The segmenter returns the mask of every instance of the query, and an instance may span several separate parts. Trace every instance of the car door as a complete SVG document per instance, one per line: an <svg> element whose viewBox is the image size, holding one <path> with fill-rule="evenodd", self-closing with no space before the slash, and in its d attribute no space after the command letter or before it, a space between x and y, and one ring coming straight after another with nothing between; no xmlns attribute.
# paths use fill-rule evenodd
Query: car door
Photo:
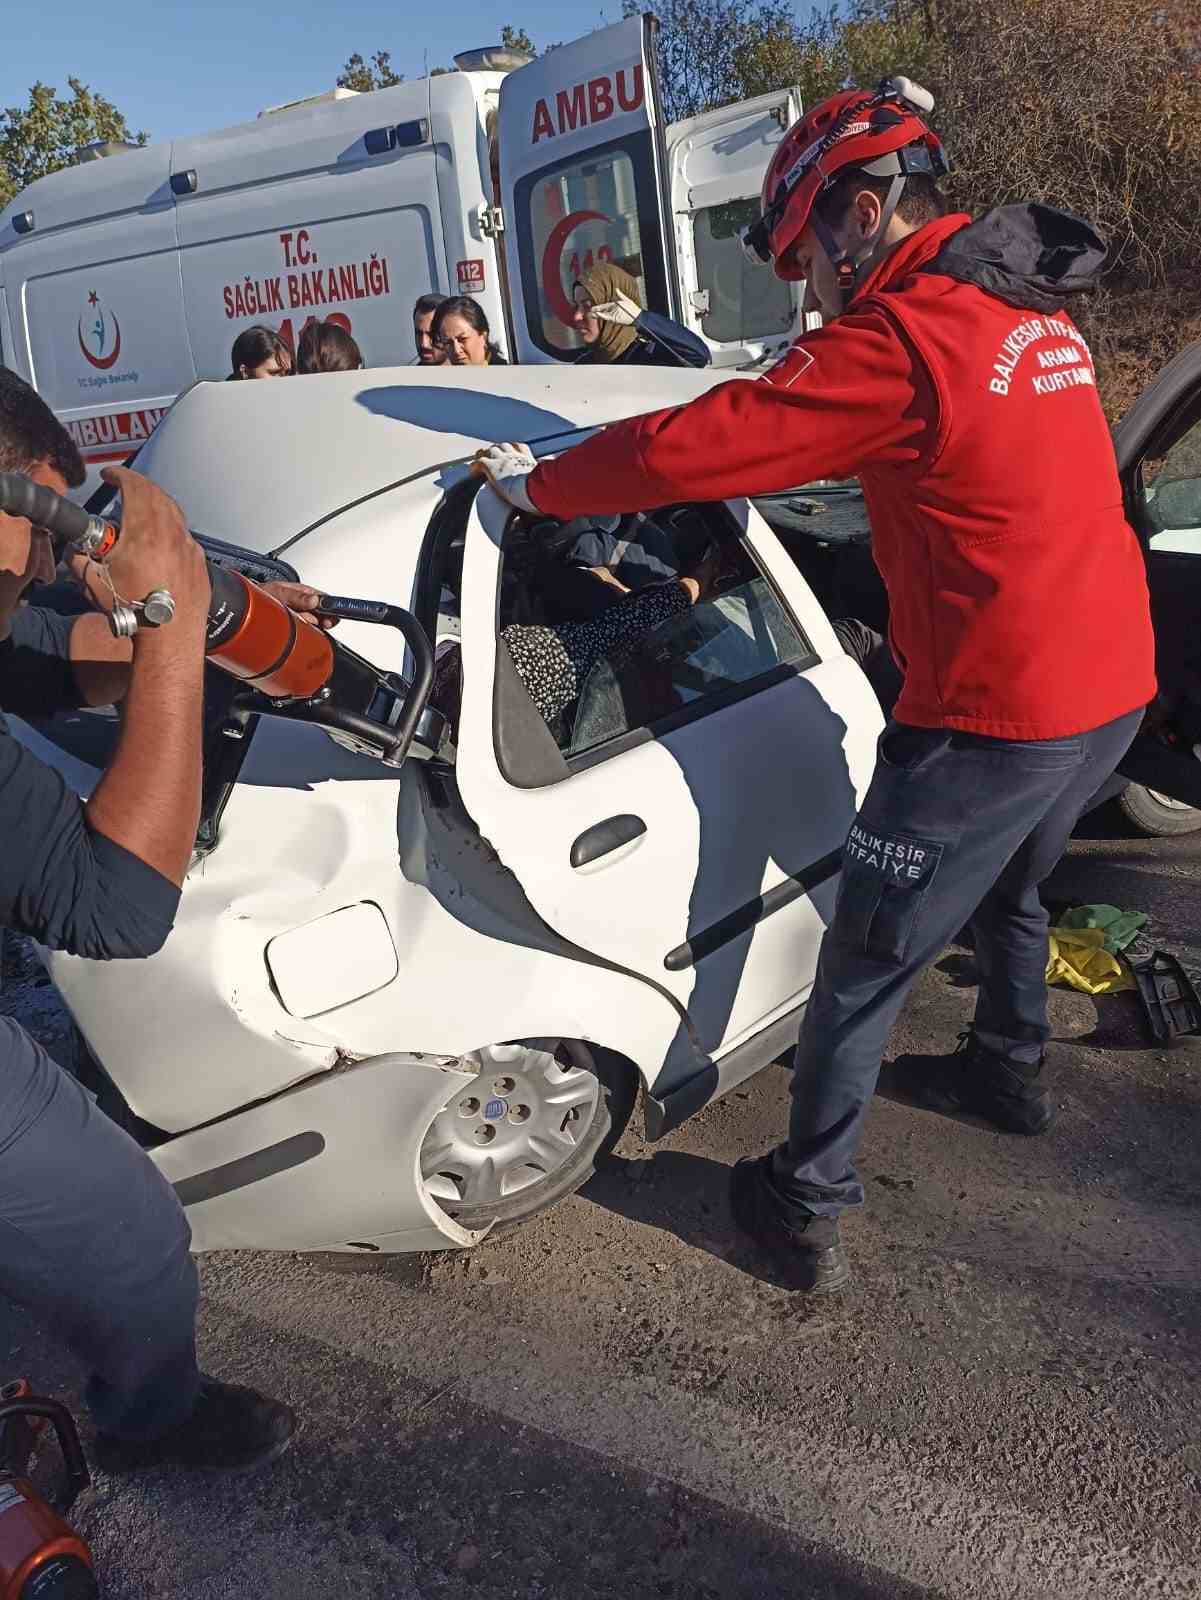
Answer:
<svg viewBox="0 0 1201 1600"><path fill-rule="evenodd" d="M512 321L517 360L571 359L582 346L570 325L572 285L577 275L598 260L616 261L638 281L648 310L678 318L677 277L667 210L662 118L654 55L655 18L635 16L559 47L505 77L499 97L498 142L506 263L513 294Z"/></svg>
<svg viewBox="0 0 1201 1600"><path fill-rule="evenodd" d="M723 546L738 569L717 598L701 602L598 663L584 680L571 733L553 733L536 709L496 628L508 539L515 537L503 504L487 489L476 498L466 530L462 584L463 691L457 776L464 805L545 922L589 958L631 972L673 1000L680 1023L667 1022L653 1047L673 1077L696 1070L696 1051L709 1058L725 1053L801 1003L812 982L847 829L871 773L881 713L864 677L840 648L818 604L761 519L743 502L690 510L722 521ZM597 1017L588 1036L604 1041L604 1017ZM645 717L612 712L641 702Z"/></svg>
<svg viewBox="0 0 1201 1600"><path fill-rule="evenodd" d="M1115 444L1128 515L1144 546L1157 642L1157 667L1172 743L1146 730L1139 735L1119 770L1128 778L1184 804L1201 808L1201 341L1177 356L1131 409L1115 432Z"/></svg>

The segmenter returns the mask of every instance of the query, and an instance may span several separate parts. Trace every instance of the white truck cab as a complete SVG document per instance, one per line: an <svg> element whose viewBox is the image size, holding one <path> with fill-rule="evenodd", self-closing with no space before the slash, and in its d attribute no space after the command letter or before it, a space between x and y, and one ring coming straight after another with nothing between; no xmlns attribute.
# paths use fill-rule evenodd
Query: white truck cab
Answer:
<svg viewBox="0 0 1201 1600"><path fill-rule="evenodd" d="M265 112L254 123L80 162L30 185L0 216L0 359L32 382L69 428L92 471L137 449L175 398L197 380L226 377L235 336L254 324L269 324L293 344L309 320L334 318L355 336L370 367L414 361L411 307L421 292L469 293L480 302L503 349L521 362L571 360L581 345L568 320L573 279L594 260L615 260L639 280L648 308L676 318L706 340L717 366L756 363L792 339L802 317L796 289L766 273L745 277L737 230L754 207L771 148L800 111L799 93L790 89L664 128L654 68L654 18L633 17L528 61L503 50L474 50L456 58L460 70L366 94L339 91Z"/></svg>

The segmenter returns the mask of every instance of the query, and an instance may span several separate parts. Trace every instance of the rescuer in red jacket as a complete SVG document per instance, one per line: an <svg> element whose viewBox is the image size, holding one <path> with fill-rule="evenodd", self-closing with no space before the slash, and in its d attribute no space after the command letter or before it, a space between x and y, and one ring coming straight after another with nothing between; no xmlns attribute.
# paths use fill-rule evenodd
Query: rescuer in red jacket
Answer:
<svg viewBox="0 0 1201 1600"><path fill-rule="evenodd" d="M946 169L941 143L923 120L933 101L907 79L890 79L875 91L847 90L811 110L781 141L764 180L761 217L743 241L783 279L806 280L828 320L758 382L732 381L681 407L633 418L538 466L523 446L484 451L477 467L515 507L561 518L765 493L817 478L859 477L871 519L874 556L889 592L891 646L905 678L870 786L846 843L837 901L797 1046L789 1142L734 1169L731 1198L738 1224L787 1264L790 1282L818 1292L840 1288L849 1275L836 1224L840 1210L864 1201L853 1161L889 1031L915 978L970 919L980 986L973 1027L952 1055L901 1058L897 1079L918 1102L939 1110L968 1110L1015 1134L1044 1132L1053 1112L1040 1080L1046 1039L1047 918L1037 890L1060 856L1078 815L1123 756L1155 691L1154 646L1141 550L1123 515L1122 494L1088 349L1064 306L1093 284L1104 259L1104 244L1084 221L1038 204L1006 206L979 219L948 214L936 181Z"/></svg>

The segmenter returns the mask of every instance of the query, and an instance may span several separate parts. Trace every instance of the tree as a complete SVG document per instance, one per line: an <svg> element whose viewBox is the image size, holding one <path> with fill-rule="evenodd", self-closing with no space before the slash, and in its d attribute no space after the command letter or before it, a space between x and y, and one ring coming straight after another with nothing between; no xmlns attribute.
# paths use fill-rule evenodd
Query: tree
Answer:
<svg viewBox="0 0 1201 1600"><path fill-rule="evenodd" d="M895 69L920 79L935 58L943 59L929 9L937 0L852 0L848 9L836 1L824 10L814 10L802 21L788 0L764 0L752 7L726 0L657 0L656 11L659 20L658 65L666 115L672 122L718 106L795 85L800 88L804 105L815 103L849 82L873 83ZM623 0L623 15L637 15L643 8L643 0Z"/></svg>
<svg viewBox="0 0 1201 1600"><path fill-rule="evenodd" d="M1196 174L1201 161L1201 79L1197 72L1195 17L1187 0L1097 0L1085 13L1057 6L1056 0L1003 0L983 11L970 0L942 0L939 16L946 59L939 110L955 165L957 190L976 206L1025 199L1042 200L1086 215L1110 241L1110 272L1152 287L1178 272L1195 274L1201 243L1201 216L1196 205Z"/></svg>
<svg viewBox="0 0 1201 1600"><path fill-rule="evenodd" d="M803 27L787 5L766 5L748 19L734 52L733 63L739 98L750 98L795 84L800 87L804 106L818 101L836 89L845 75L837 47L838 39L832 12L825 14L814 12Z"/></svg>
<svg viewBox="0 0 1201 1600"><path fill-rule="evenodd" d="M1111 247L1103 289L1090 305L1077 307L1097 355L1103 398L1112 417L1119 414L1173 352L1201 334L1201 208L1196 205L1196 175L1201 166L1201 81L1194 0L1093 0L1088 7L1055 0L901 0L829 0L802 18L788 0L741 5L722 0L652 0L660 20L657 61L668 121L796 84L807 107L850 83L871 87L896 70L923 82L936 96L935 122L953 161L947 187L955 204L977 212L1017 200L1039 200L1093 219ZM644 0L622 0L627 17L643 9Z"/></svg>
<svg viewBox="0 0 1201 1600"><path fill-rule="evenodd" d="M403 82L403 74L398 74L391 68L390 51L381 50L374 53L368 62L357 51L349 57L336 80L338 86L363 93L393 86Z"/></svg>
<svg viewBox="0 0 1201 1600"><path fill-rule="evenodd" d="M364 93L396 85L404 81L403 74L397 74L391 65L390 50L376 51L367 61L358 51L349 57L336 80L338 86ZM526 32L506 23L502 30L501 43L505 48L537 56L537 50ZM437 66L429 70L430 77L446 74L456 69Z"/></svg>
<svg viewBox="0 0 1201 1600"><path fill-rule="evenodd" d="M659 26L657 51L659 76L666 119L670 122L694 116L707 109L741 98L736 58L747 32L748 14L738 0L654 0ZM640 14L645 8L642 0L623 0L623 15L628 18Z"/></svg>
<svg viewBox="0 0 1201 1600"><path fill-rule="evenodd" d="M943 66L945 50L925 4L907 0L854 0L846 11L836 3L823 12L816 10L801 24L787 4L764 4L748 17L734 60L740 98L747 98L795 84L800 88L803 105L812 105L849 83L875 85L881 78L899 70L924 83Z"/></svg>
<svg viewBox="0 0 1201 1600"><path fill-rule="evenodd" d="M502 27L501 44L504 48L533 56L537 55L537 49L525 30L516 28L512 25L507 23Z"/></svg>
<svg viewBox="0 0 1201 1600"><path fill-rule="evenodd" d="M951 191L957 201L974 210L1020 200L1037 200L1082 214L1094 222L1110 247L1102 293L1076 310L1097 357L1101 393L1111 416L1118 417L1172 354L1201 333L1201 287L1195 266L1201 254L1201 214L1196 203L1196 175L1201 162L1201 78L1198 74L1195 11L1190 0L1098 0L1084 12L1046 0L998 0L985 10L970 0L939 0L938 28L947 64L929 83L939 99L935 116L952 158Z"/></svg>
<svg viewBox="0 0 1201 1600"><path fill-rule="evenodd" d="M58 98L56 88L37 81L31 88L27 106L10 106L0 114L0 208L36 179L70 164L79 147L95 141L128 141L143 146L148 138L144 131L131 136L125 116L108 100L75 77L68 78L70 97Z"/></svg>

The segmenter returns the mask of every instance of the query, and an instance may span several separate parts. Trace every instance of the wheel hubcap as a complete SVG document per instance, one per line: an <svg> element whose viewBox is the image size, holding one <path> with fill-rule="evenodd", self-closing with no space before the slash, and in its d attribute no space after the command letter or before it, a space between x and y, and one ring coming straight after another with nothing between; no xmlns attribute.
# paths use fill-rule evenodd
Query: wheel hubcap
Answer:
<svg viewBox="0 0 1201 1600"><path fill-rule="evenodd" d="M1178 800L1170 796L1148 788L1147 793L1160 805L1171 810L1187 811L1195 809L1187 803Z"/></svg>
<svg viewBox="0 0 1201 1600"><path fill-rule="evenodd" d="M428 1131L421 1148L421 1170L427 1193L439 1202L468 1205L497 1203L547 1179L570 1158L591 1125L600 1099L600 1085L595 1075L573 1060L559 1040L547 1039L524 1045L493 1045L465 1058L478 1069L476 1077L441 1110Z"/></svg>

